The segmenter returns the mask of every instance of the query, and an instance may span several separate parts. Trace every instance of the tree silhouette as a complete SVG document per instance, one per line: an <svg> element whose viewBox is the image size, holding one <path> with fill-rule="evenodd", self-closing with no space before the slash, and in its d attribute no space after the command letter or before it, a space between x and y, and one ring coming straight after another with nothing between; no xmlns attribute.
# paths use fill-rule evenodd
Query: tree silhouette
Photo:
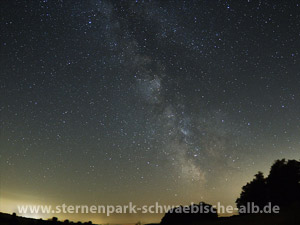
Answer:
<svg viewBox="0 0 300 225"><path fill-rule="evenodd" d="M10 219L9 224L10 225L19 225L20 223L16 215L16 213L13 213Z"/></svg>
<svg viewBox="0 0 300 225"><path fill-rule="evenodd" d="M255 176L255 178L249 183L242 187L242 192L239 198L236 200L237 206L239 209L242 205L246 206L248 202L252 202L256 205L260 207L262 207L267 204L268 200L267 194L266 181L262 172L258 172Z"/></svg>
<svg viewBox="0 0 300 225"><path fill-rule="evenodd" d="M271 168L270 174L267 179L267 183L271 202L282 207L286 206L294 202L300 202L300 162L293 160L286 161L284 160L277 160Z"/></svg>
<svg viewBox="0 0 300 225"><path fill-rule="evenodd" d="M300 162L296 160L289 160L281 159L283 160L278 160L272 165L269 176L266 179L261 172L258 172L253 180L249 183L242 187L242 191L239 198L236 201L239 210L242 206L246 207L249 202L253 203L261 208L266 205L270 202L274 205L278 205L281 209L289 206L295 203L300 203Z"/></svg>

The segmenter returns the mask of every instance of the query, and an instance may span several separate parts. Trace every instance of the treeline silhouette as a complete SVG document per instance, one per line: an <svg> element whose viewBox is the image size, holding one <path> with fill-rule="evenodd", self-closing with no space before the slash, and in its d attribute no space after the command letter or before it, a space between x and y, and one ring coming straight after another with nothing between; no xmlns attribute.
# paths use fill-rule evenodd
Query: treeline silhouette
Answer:
<svg viewBox="0 0 300 225"><path fill-rule="evenodd" d="M242 191L239 198L236 201L238 209L246 208L246 213L242 213L238 216L234 216L225 218L218 218L217 213L199 213L193 214L189 209L187 213L176 213L176 208L169 211L162 219L160 225L189 225L200 224L210 225L225 224L232 225L239 224L243 225L250 224L256 225L260 224L281 225L300 225L300 218L299 214L300 210L300 162L296 160L283 160L277 160L271 167L269 175L265 178L262 172L258 172L253 180L242 187ZM270 214L264 214L260 212L257 214L251 214L247 207L249 206L248 202L255 205L262 209L270 203L273 206L279 206L280 211L278 215ZM193 206L188 206L187 208L191 208Z"/></svg>
<svg viewBox="0 0 300 225"><path fill-rule="evenodd" d="M300 203L300 162L295 160L287 160L283 159L281 160L277 160L272 166L269 175L265 178L262 172L258 172L253 180L242 187L242 192L239 198L236 201L238 209L243 206L247 207L247 202L252 202L260 207L265 207L268 203L272 203L272 205L278 205L282 211L290 207L291 205Z"/></svg>
<svg viewBox="0 0 300 225"><path fill-rule="evenodd" d="M0 214L0 224L3 225L93 225L93 223L91 221L87 222L74 222L67 220L62 221L58 221L58 219L57 217L53 217L53 218L48 220L36 219L20 217L15 214L17 213L13 213L12 215L1 213Z"/></svg>
<svg viewBox="0 0 300 225"><path fill-rule="evenodd" d="M186 206L182 206L169 210L164 216L161 221L160 225L248 225L300 225L300 162L296 160L286 160L284 159L275 161L271 168L269 175L265 178L262 172L258 172L252 181L248 182L242 189L240 196L236 201L238 208L247 207L247 203L253 203L261 208L269 204L280 206L280 214L266 214L260 213L256 214L246 213L230 217L218 217L217 212L212 210L204 211L205 207L211 209L211 205L202 202L197 205ZM55 217L50 220L39 220L20 217L17 217L15 213L12 215L0 213L0 225L67 225L71 224L82 225L92 225L91 221L85 223L79 222L75 223L68 220L60 221Z"/></svg>

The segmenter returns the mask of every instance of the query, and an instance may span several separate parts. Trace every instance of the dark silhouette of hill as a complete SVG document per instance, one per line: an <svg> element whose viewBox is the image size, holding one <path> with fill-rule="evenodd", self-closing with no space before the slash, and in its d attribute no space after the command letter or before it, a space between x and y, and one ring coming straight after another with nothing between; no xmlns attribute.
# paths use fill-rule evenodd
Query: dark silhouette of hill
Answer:
<svg viewBox="0 0 300 225"><path fill-rule="evenodd" d="M236 201L239 210L248 203L253 203L261 209L270 203L274 206L278 205L280 209L279 213L240 213L240 215L228 217L218 217L217 212L212 210L212 206L203 202L198 204L184 207L182 206L169 210L161 220L161 225L300 225L300 162L296 160L287 160L284 159L275 161L271 168L269 175L265 178L262 172L258 172L252 181L248 182L242 189L240 196ZM80 222L60 221L55 217L50 220L34 219L19 217L15 214L8 214L0 213L0 225L62 225L77 224L92 225L92 221L84 223Z"/></svg>
<svg viewBox="0 0 300 225"><path fill-rule="evenodd" d="M18 216L14 213L12 215L3 213L0 213L0 225L80 225L78 224L85 225L93 225L93 223L91 221L82 223L83 222L71 222L68 220L62 221L58 221L58 218L54 217L53 218L48 220L36 219L22 217Z"/></svg>
<svg viewBox="0 0 300 225"><path fill-rule="evenodd" d="M168 211L162 219L161 222L162 225L173 225L186 224L186 225L201 221L209 221L216 220L218 217L216 210L210 205L202 202L198 204L200 205L193 204L195 205L185 206L180 206L176 208L174 208Z"/></svg>
<svg viewBox="0 0 300 225"><path fill-rule="evenodd" d="M296 160L277 160L271 167L270 174L265 178L262 172L258 172L253 180L242 187L242 192L236 202L239 209L246 208L244 212L237 216L218 218L216 213L195 213L177 213L171 210L163 217L160 224L165 225L248 225L300 225L300 162ZM269 205L279 207L279 213L261 211L260 210L265 209ZM259 211L255 213L252 212L247 209L249 203L259 207Z"/></svg>

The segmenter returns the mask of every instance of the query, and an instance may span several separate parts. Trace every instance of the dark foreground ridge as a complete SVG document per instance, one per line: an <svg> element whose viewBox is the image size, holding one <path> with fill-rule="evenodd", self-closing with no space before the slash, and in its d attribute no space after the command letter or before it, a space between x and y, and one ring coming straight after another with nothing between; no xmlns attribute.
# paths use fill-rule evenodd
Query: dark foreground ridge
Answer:
<svg viewBox="0 0 300 225"><path fill-rule="evenodd" d="M288 160L282 159L275 162L271 167L269 175L265 178L261 171L256 174L254 179L243 186L240 196L236 201L238 207L240 211L239 215L228 217L218 217L216 210L203 211L199 209L213 209L212 206L203 202L189 206L182 206L174 208L168 211L162 219L160 224L163 225L300 225L300 161L294 160ZM12 215L0 213L0 225L54 225L81 224L92 225L91 221L83 223L79 222L74 223L67 220L61 222L55 217L49 220L34 219L19 217L14 213ZM280 208L279 213L270 212L270 213L263 212L259 213L247 210L242 213L241 209L247 207L248 203L252 203L261 209L269 203L276 205ZM198 210L194 211L196 207Z"/></svg>
<svg viewBox="0 0 300 225"><path fill-rule="evenodd" d="M237 215L229 217L216 217L218 218L207 216L195 216L191 214L177 215L172 218L168 218L170 215L164 217L159 225L300 225L300 204L296 204L286 208L278 214L255 214Z"/></svg>
<svg viewBox="0 0 300 225"><path fill-rule="evenodd" d="M36 219L22 217L18 216L14 213L12 215L3 213L0 213L0 225L70 225L74 224L79 225L93 225L93 223L91 221L87 222L72 222L68 220L62 221L57 221L59 220L55 217L52 217L54 218L48 220Z"/></svg>
<svg viewBox="0 0 300 225"><path fill-rule="evenodd" d="M194 224L195 222L202 221L215 221L218 219L218 215L214 208L210 205L203 202L202 202L198 204L200 205L195 204L190 206L182 206L169 210L162 219L161 221L161 225L186 224ZM202 211L200 210L206 207L210 210L209 211L206 213L198 213L200 212ZM189 213L183 213L185 212L191 212ZM210 211L211 208L213 210L211 211Z"/></svg>
<svg viewBox="0 0 300 225"><path fill-rule="evenodd" d="M300 216L299 212L300 206L293 208L289 211L278 213L280 214L257 214L241 216L221 217L211 220L195 221L190 224L197 225L300 225ZM91 225L91 222L84 222L86 223L78 222L70 222L67 220L62 222L58 221L48 220L34 219L15 216L8 214L0 213L0 224L3 225L72 225L70 224L78 225ZM179 223L183 225L187 225L190 223ZM153 225L160 225L158 224L150 224ZM179 224L175 222L174 225Z"/></svg>
<svg viewBox="0 0 300 225"><path fill-rule="evenodd" d="M239 215L225 218L219 217L216 212L214 214L211 210L205 213L198 210L197 213L192 213L191 208L195 206L199 208L207 206L211 208L213 206L203 203L199 203L199 205L194 205L185 207L187 213L175 213L178 212L182 212L184 207L178 207L171 210L162 218L161 225L212 225L216 224L233 225L251 225L300 225L300 162L296 160L283 160L277 160L271 167L269 175L265 178L262 172L258 172L253 180L242 187L242 191L239 198L236 201L239 211ZM272 206L276 206L280 210L275 212L273 211L270 212L262 211L270 202ZM257 206L259 210L251 208L251 204Z"/></svg>

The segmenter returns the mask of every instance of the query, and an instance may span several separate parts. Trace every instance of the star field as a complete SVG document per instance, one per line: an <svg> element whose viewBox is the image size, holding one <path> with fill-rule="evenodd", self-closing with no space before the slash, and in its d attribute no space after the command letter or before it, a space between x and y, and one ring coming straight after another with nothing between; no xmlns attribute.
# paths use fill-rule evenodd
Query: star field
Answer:
<svg viewBox="0 0 300 225"><path fill-rule="evenodd" d="M268 172L269 165L278 158L299 158L300 112L300 54L300 1L139 1L102 1L98 0L78 1L44 1L1 1L1 33L0 37L1 67L1 99L0 103L1 141L0 153L1 189L1 211L14 212L13 203L17 200L32 204L40 201L51 204L65 203L100 204L120 204L131 201L141 204L152 203L156 201L167 204L183 204L191 201L198 202L202 200L212 203L218 201L232 205L240 192L240 188L258 170ZM134 222L136 217L104 218L97 214L95 221ZM159 221L161 215L145 215L142 219L149 222Z"/></svg>

